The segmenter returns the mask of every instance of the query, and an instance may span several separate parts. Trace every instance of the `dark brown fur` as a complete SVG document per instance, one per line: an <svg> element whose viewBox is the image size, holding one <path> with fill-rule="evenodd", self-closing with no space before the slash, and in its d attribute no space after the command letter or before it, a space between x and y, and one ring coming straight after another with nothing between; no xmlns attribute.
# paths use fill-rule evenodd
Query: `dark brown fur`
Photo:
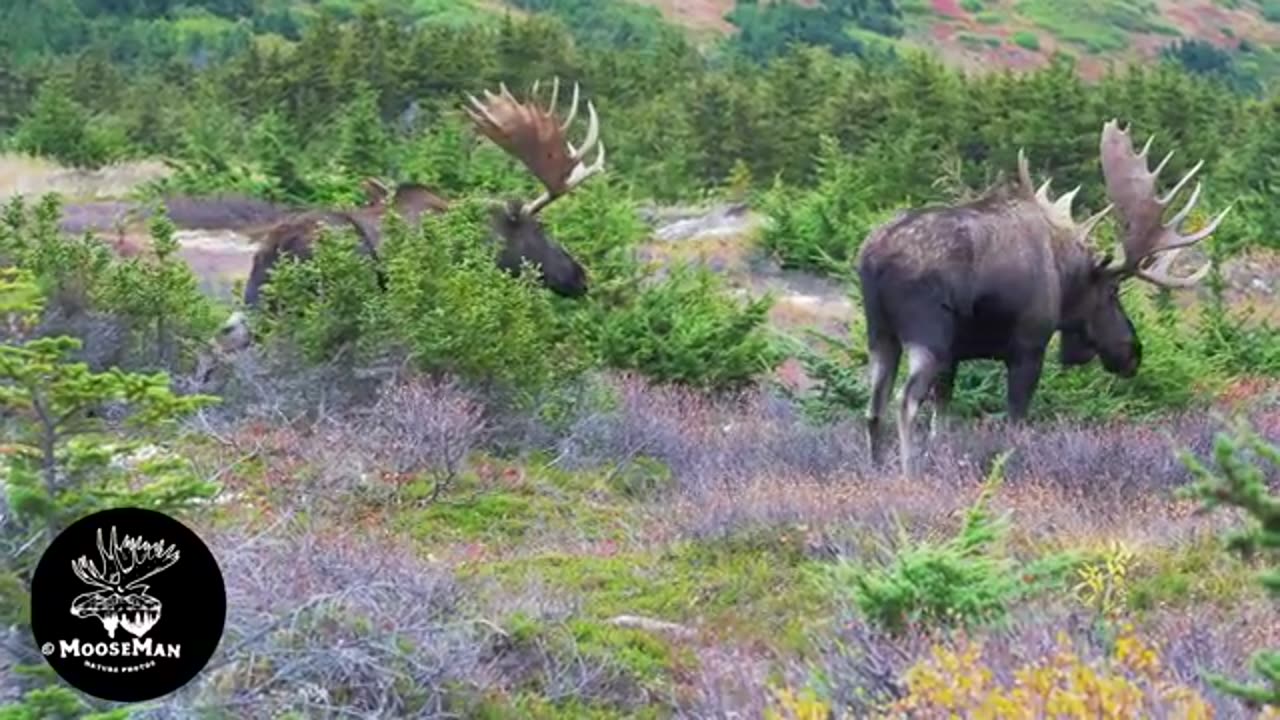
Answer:
<svg viewBox="0 0 1280 720"><path fill-rule="evenodd" d="M1099 271L1106 258L1097 257L1077 229L1056 223L1027 182L1002 183L979 199L954 207L934 207L905 212L869 234L857 259L871 361L872 398L867 411L868 431L873 456L880 458L879 426L904 348L910 365L899 417L899 434L904 472L910 474L910 427L921 402L933 391L936 418L946 411L958 362L974 359L1002 360L1008 371L1008 416L1016 421L1024 418L1040 376L1046 347L1055 332L1064 332L1062 362L1079 365L1100 354L1105 367L1114 374L1133 376L1140 362L1140 344L1116 294L1117 282Z"/></svg>

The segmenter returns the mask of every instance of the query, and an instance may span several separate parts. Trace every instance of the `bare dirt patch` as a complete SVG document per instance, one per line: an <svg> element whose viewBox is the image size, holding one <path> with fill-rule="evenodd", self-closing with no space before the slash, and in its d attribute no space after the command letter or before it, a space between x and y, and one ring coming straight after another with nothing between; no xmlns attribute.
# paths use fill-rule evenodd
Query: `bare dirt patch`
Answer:
<svg viewBox="0 0 1280 720"><path fill-rule="evenodd" d="M670 21L694 31L728 34L735 32L735 27L723 17L734 8L734 0L649 0L648 4L655 6Z"/></svg>

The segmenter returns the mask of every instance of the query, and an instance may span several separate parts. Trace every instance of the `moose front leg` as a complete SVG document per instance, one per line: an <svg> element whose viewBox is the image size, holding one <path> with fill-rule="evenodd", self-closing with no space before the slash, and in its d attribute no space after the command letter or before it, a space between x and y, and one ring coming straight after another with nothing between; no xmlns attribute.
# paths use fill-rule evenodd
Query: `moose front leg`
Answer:
<svg viewBox="0 0 1280 720"><path fill-rule="evenodd" d="M1007 419L1018 424L1024 421L1028 413L1030 403L1036 391L1042 373L1045 351L1043 345L1035 348L1030 348L1014 354L1006 361L1007 375Z"/></svg>

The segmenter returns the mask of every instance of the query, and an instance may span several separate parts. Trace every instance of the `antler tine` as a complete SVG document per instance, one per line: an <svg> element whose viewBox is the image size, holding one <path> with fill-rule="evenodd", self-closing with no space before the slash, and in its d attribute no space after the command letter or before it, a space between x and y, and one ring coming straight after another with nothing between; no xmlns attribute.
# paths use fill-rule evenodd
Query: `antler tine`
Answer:
<svg viewBox="0 0 1280 720"><path fill-rule="evenodd" d="M1103 209L1086 219L1079 227L1080 237L1088 242L1088 237L1099 222L1106 217L1109 212L1114 208L1114 204L1108 204Z"/></svg>
<svg viewBox="0 0 1280 720"><path fill-rule="evenodd" d="M560 126L562 131L567 131L570 125L576 117L579 104L579 84L575 82L574 84L572 100L570 109L564 121Z"/></svg>
<svg viewBox="0 0 1280 720"><path fill-rule="evenodd" d="M1048 178L1036 189L1036 198L1047 204L1052 204L1048 197L1048 192L1052 182L1052 178Z"/></svg>
<svg viewBox="0 0 1280 720"><path fill-rule="evenodd" d="M554 113L558 101L559 81L558 76L553 76L553 81L551 97L548 103L547 112L550 113Z"/></svg>
<svg viewBox="0 0 1280 720"><path fill-rule="evenodd" d="M1201 160L1187 172L1179 182L1168 192L1161 198L1157 202L1161 205L1167 206L1172 199L1178 194L1186 183L1200 170L1205 161ZM1194 205L1194 199L1188 202L1188 206ZM1153 175L1158 175L1159 168Z"/></svg>
<svg viewBox="0 0 1280 720"><path fill-rule="evenodd" d="M1032 192L1033 182L1030 176L1029 163L1023 148L1019 148L1018 153L1018 160L1017 158L1019 181L1022 186L1023 192Z"/></svg>
<svg viewBox="0 0 1280 720"><path fill-rule="evenodd" d="M1188 246L1203 239L1214 232L1219 224L1235 204L1230 204L1203 228L1175 245L1170 245L1168 251L1159 256L1151 266L1144 269L1140 268L1134 273L1139 277L1158 286L1177 289L1189 288L1197 284L1205 278L1212 268L1212 261L1206 261L1195 271L1188 275L1180 277L1172 275L1169 271L1175 258Z"/></svg>
<svg viewBox="0 0 1280 720"><path fill-rule="evenodd" d="M1201 183L1197 182L1193 189L1192 193L1186 204L1165 224L1165 227L1174 228L1178 227L1191 211L1194 207L1199 198L1201 190ZM1174 193L1170 193L1167 197L1171 200ZM1167 205L1167 202L1161 202L1160 205ZM1174 188L1176 190L1181 188Z"/></svg>
<svg viewBox="0 0 1280 720"><path fill-rule="evenodd" d="M1207 262L1194 272L1189 275L1180 277L1174 276L1169 273L1174 259L1182 252L1183 248L1175 248L1159 257L1149 268L1136 270L1135 275L1158 286L1177 289L1189 288L1199 283L1211 270L1212 262Z"/></svg>
<svg viewBox="0 0 1280 720"><path fill-rule="evenodd" d="M580 149L575 150L571 150L571 156L574 161L580 162L585 156L594 146L598 139L598 117L592 101L588 100L586 104L589 118L587 134Z"/></svg>
<svg viewBox="0 0 1280 720"><path fill-rule="evenodd" d="M1067 218L1072 218L1072 205L1075 197L1081 189L1081 185L1077 185L1076 187L1059 197L1054 203L1054 207Z"/></svg>
<svg viewBox="0 0 1280 720"><path fill-rule="evenodd" d="M467 98L475 106L474 110L465 106L463 108L474 121L481 124L481 118L485 122L489 123L496 127L501 125L498 121L491 113L486 105L480 101L473 95L468 93ZM486 90L486 94L491 98L494 96Z"/></svg>
<svg viewBox="0 0 1280 720"><path fill-rule="evenodd" d="M566 184L566 192L578 186L587 179L603 170L605 162L605 144L600 141L596 160L589 166L583 166L580 162L575 166ZM524 212L531 215L538 212L555 198L549 192L544 192L537 198L524 206Z"/></svg>

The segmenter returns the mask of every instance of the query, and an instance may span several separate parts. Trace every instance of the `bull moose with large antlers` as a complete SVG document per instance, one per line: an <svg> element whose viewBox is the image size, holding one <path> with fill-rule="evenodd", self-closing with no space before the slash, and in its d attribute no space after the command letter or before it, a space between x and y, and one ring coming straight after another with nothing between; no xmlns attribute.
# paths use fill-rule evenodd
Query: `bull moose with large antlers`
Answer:
<svg viewBox="0 0 1280 720"><path fill-rule="evenodd" d="M501 245L496 258L497 266L515 276L526 260L538 268L540 284L563 297L582 297L588 290L587 272L571 254L549 237L538 215L546 207L604 169L605 147L599 139L599 120L593 102L586 100L587 128L581 147L575 148L565 135L578 114L580 91L575 82L570 109L562 120L555 114L560 88L559 77L553 79L550 99L546 110L535 103L541 81L533 83L529 101L519 102L501 82L499 94L485 89L485 102L470 94L463 108L479 132L523 164L541 183L545 191L527 203L511 200L495 204L491 217L491 231ZM444 212L451 204L418 184L400 185L394 192L377 184L366 184L367 205L350 211L310 211L291 217L268 228L256 254L244 294L245 303L250 309L258 306L261 286L268 281L271 268L285 254L306 261L320 229L328 225L354 229L361 242L361 251L376 260L381 241L380 222L386 210L394 210L412 224L425 212ZM237 312L223 325L218 342L225 351L245 347L251 341L244 314ZM598 146L596 158L589 166L585 163L588 153Z"/></svg>
<svg viewBox="0 0 1280 720"><path fill-rule="evenodd" d="M1161 216L1204 161L1197 163L1168 193L1157 197L1156 181L1172 152L1152 171L1146 162L1151 140L1136 154L1127 131L1113 119L1104 124L1100 142L1101 164L1109 205L1079 224L1073 218L1071 206L1079 186L1053 201L1048 195L1050 179L1034 190L1025 154L1019 151L1017 183L1001 183L975 201L957 206L905 211L869 234L857 258L869 351L870 398L865 417L872 458L880 463L880 428L904 349L909 367L898 414L899 453L903 474L913 475L912 428L920 407L932 390L935 423L947 411L958 362L971 359L1003 360L1007 371L1007 417L1022 422L1040 379L1047 346L1055 332L1060 332L1060 363L1066 367L1083 365L1097 357L1106 371L1124 378L1135 376L1141 363L1141 342L1119 298L1120 283L1134 277L1165 288L1189 288L1206 276L1209 264L1184 277L1171 275L1172 262L1182 250L1212 235L1232 206L1228 206L1201 229L1185 236L1178 229L1200 196L1199 182L1185 206L1166 223ZM1118 212L1123 259L1117 262L1090 242L1089 233L1113 209Z"/></svg>

